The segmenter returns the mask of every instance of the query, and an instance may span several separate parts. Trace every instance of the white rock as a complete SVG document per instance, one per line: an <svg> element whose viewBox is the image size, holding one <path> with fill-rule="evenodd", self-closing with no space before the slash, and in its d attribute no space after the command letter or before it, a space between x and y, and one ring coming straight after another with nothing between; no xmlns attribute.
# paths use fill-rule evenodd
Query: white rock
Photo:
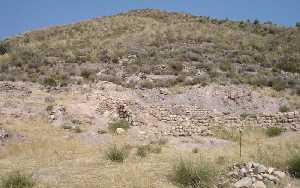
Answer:
<svg viewBox="0 0 300 188"><path fill-rule="evenodd" d="M116 134L120 135L125 134L126 131L122 128L117 128L116 130Z"/></svg>
<svg viewBox="0 0 300 188"><path fill-rule="evenodd" d="M245 175L246 177L247 171L245 168L243 168L241 169L240 170L240 175L244 177Z"/></svg>
<svg viewBox="0 0 300 188"><path fill-rule="evenodd" d="M262 181L259 181L255 182L252 186L252 188L266 188L266 186Z"/></svg>
<svg viewBox="0 0 300 188"><path fill-rule="evenodd" d="M268 171L269 174L272 174L274 172L274 168L269 168Z"/></svg>
<svg viewBox="0 0 300 188"><path fill-rule="evenodd" d="M274 182L279 182L279 179L276 177L272 175L267 174L263 174L263 178L264 177Z"/></svg>
<svg viewBox="0 0 300 188"><path fill-rule="evenodd" d="M246 177L244 178L243 178L234 184L234 187L237 188L251 188L252 184L252 179L250 177Z"/></svg>
<svg viewBox="0 0 300 188"><path fill-rule="evenodd" d="M280 171L274 171L273 174L281 179L285 178L285 173Z"/></svg>

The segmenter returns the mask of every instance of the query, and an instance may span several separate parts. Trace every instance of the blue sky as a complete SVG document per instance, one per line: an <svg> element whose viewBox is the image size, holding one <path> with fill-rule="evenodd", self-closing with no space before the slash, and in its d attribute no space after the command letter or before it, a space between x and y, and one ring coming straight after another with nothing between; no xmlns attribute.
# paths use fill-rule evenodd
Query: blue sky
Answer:
<svg viewBox="0 0 300 188"><path fill-rule="evenodd" d="M300 0L111 0L107 1L101 0L2 0L0 8L0 38L4 38L15 35L19 33L53 25L71 23L86 19L102 16L112 15L116 13L123 12L131 9L150 8L157 8L165 10L191 13L195 15L209 16L217 18L227 18L235 20L258 19L262 21L271 21L278 24L290 26L294 26L296 22L300 21Z"/></svg>

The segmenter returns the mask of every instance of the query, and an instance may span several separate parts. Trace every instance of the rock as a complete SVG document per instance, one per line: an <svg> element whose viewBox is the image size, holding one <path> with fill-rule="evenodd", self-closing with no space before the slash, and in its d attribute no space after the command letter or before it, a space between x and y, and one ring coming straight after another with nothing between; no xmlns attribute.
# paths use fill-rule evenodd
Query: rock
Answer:
<svg viewBox="0 0 300 188"><path fill-rule="evenodd" d="M272 174L274 170L274 168L269 168L268 171L269 174Z"/></svg>
<svg viewBox="0 0 300 188"><path fill-rule="evenodd" d="M267 174L263 174L263 178L264 177L271 181L275 182L279 182L279 179L276 177L272 175Z"/></svg>
<svg viewBox="0 0 300 188"><path fill-rule="evenodd" d="M268 170L267 169L264 165L258 165L255 169L254 171L259 174L264 173Z"/></svg>
<svg viewBox="0 0 300 188"><path fill-rule="evenodd" d="M118 135L122 135L125 134L126 131L122 128L117 128L116 131L117 136Z"/></svg>
<svg viewBox="0 0 300 188"><path fill-rule="evenodd" d="M245 177L247 173L247 170L245 168L241 168L243 169L240 169L240 176Z"/></svg>
<svg viewBox="0 0 300 188"><path fill-rule="evenodd" d="M252 188L266 188L266 186L262 181L259 181L255 182L252 186Z"/></svg>
<svg viewBox="0 0 300 188"><path fill-rule="evenodd" d="M8 133L5 129L1 128L0 129L0 141L4 141L4 140L8 139L9 135Z"/></svg>
<svg viewBox="0 0 300 188"><path fill-rule="evenodd" d="M252 184L252 179L249 177L245 177L243 178L234 184L234 187L237 188L251 188Z"/></svg>
<svg viewBox="0 0 300 188"><path fill-rule="evenodd" d="M274 171L273 174L281 179L285 178L285 176L286 176L284 172L280 171Z"/></svg>

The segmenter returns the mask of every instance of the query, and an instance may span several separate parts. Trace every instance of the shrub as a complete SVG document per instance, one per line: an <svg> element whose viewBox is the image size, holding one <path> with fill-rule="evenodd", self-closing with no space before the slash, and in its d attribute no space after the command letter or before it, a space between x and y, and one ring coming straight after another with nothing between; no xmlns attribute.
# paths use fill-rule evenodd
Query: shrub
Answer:
<svg viewBox="0 0 300 188"><path fill-rule="evenodd" d="M285 89L288 85L286 81L281 79L277 79L273 80L271 84L273 89L277 91L280 91Z"/></svg>
<svg viewBox="0 0 300 188"><path fill-rule="evenodd" d="M180 62L174 62L170 64L170 67L173 71L178 72L182 71L184 67L182 63Z"/></svg>
<svg viewBox="0 0 300 188"><path fill-rule="evenodd" d="M206 162L201 162L200 164L196 164L189 160L186 160L180 159L178 163L174 165L173 170L173 181L178 184L184 187L199 188L197 187L206 188L213 187L214 181L216 177L217 173L216 174L216 169Z"/></svg>
<svg viewBox="0 0 300 188"><path fill-rule="evenodd" d="M275 127L270 127L272 128L268 128L266 131L266 134L270 137L279 136L282 132L283 130L281 128Z"/></svg>
<svg viewBox="0 0 300 188"><path fill-rule="evenodd" d="M57 85L57 83L55 79L51 77L48 77L44 79L42 83L43 85L52 87L56 87Z"/></svg>
<svg viewBox="0 0 300 188"><path fill-rule="evenodd" d="M91 76L92 72L88 70L84 70L81 72L81 76L86 79L87 79Z"/></svg>
<svg viewBox="0 0 300 188"><path fill-rule="evenodd" d="M117 120L119 121L115 121L111 123L110 123L108 128L111 132L115 133L118 128L121 128L126 130L130 128L129 122L125 120Z"/></svg>
<svg viewBox="0 0 300 188"><path fill-rule="evenodd" d="M197 148L193 148L192 151L192 153L199 153L199 149Z"/></svg>
<svg viewBox="0 0 300 188"><path fill-rule="evenodd" d="M148 145L146 146L139 146L137 149L136 155L142 157L142 158L146 157L149 152L149 146Z"/></svg>
<svg viewBox="0 0 300 188"><path fill-rule="evenodd" d="M124 147L119 147L116 145L112 145L114 146L111 146L106 150L105 155L106 159L110 160L114 162L122 162L127 158L128 152L126 148Z"/></svg>
<svg viewBox="0 0 300 188"><path fill-rule="evenodd" d="M280 106L279 111L282 112L288 112L289 111L289 107L285 105L284 106Z"/></svg>
<svg viewBox="0 0 300 188"><path fill-rule="evenodd" d="M8 51L8 45L5 43L0 41L0 55L3 55L7 53Z"/></svg>
<svg viewBox="0 0 300 188"><path fill-rule="evenodd" d="M2 179L1 185L0 187L3 188L30 188L34 187L34 183L32 179L32 177L24 175L19 172L18 172L8 175L8 177Z"/></svg>
<svg viewBox="0 0 300 188"><path fill-rule="evenodd" d="M157 154L162 152L162 147L159 145L151 145L150 148L150 152L152 153L156 153Z"/></svg>
<svg viewBox="0 0 300 188"><path fill-rule="evenodd" d="M291 175L293 175L295 177L300 178L300 154L298 153L299 154L294 154L288 161L288 169Z"/></svg>
<svg viewBox="0 0 300 188"><path fill-rule="evenodd" d="M296 25L297 28L300 28L300 22L297 22Z"/></svg>
<svg viewBox="0 0 300 188"><path fill-rule="evenodd" d="M255 25L259 25L260 23L261 22L257 19L255 19L253 23Z"/></svg>

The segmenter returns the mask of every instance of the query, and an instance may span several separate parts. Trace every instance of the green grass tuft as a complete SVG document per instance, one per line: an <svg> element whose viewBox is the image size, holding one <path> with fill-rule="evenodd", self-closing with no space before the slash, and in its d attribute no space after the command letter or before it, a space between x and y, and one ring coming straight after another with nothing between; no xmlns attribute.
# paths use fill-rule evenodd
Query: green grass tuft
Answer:
<svg viewBox="0 0 300 188"><path fill-rule="evenodd" d="M276 127L270 127L272 128L268 128L266 131L266 133L269 137L273 137L281 135L281 133L284 131L280 128Z"/></svg>
<svg viewBox="0 0 300 188"><path fill-rule="evenodd" d="M299 154L294 154L288 161L288 171L289 169L290 174L297 178L300 178L300 154L298 153Z"/></svg>
<svg viewBox="0 0 300 188"><path fill-rule="evenodd" d="M189 160L180 159L174 166L173 169L173 181L179 185L183 187L199 188L197 187L206 188L213 187L214 181L217 175L217 171L216 170L212 165L207 162L195 163Z"/></svg>
<svg viewBox="0 0 300 188"><path fill-rule="evenodd" d="M128 155L128 150L124 147L120 147L116 145L112 145L114 146L110 146L105 152L105 158L114 162L124 162Z"/></svg>
<svg viewBox="0 0 300 188"><path fill-rule="evenodd" d="M1 185L0 187L3 188L30 188L34 187L34 182L30 176L24 175L19 172L15 172L2 179Z"/></svg>

